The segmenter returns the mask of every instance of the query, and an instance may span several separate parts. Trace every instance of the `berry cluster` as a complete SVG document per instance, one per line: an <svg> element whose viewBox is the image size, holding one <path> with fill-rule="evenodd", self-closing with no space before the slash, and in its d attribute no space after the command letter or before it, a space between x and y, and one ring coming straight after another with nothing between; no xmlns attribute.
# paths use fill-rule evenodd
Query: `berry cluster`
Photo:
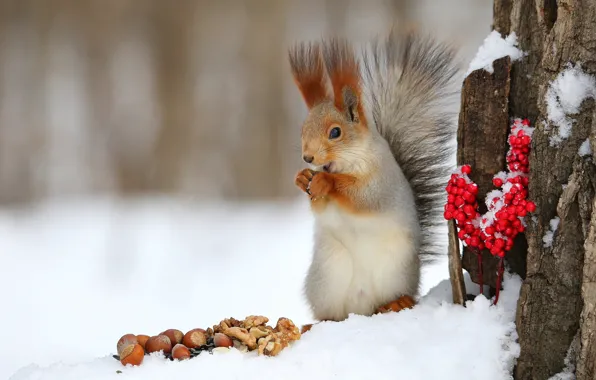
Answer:
<svg viewBox="0 0 596 380"><path fill-rule="evenodd" d="M499 172L493 179L493 184L500 189L489 192L486 197L487 212L483 215L479 214L477 199L478 187L468 176L472 170L469 165L463 165L454 172L446 188L448 195L444 215L445 219L450 220L454 219L458 228L458 237L468 246L479 252L485 248L489 250L492 255L503 258L506 252L512 248L514 240L517 234L525 231L525 225L524 218L528 212L533 212L536 208L535 204L527 199L527 194L529 165L528 158L533 129L527 120L516 119L511 128L511 132L508 140L510 147L507 157L508 172Z"/></svg>

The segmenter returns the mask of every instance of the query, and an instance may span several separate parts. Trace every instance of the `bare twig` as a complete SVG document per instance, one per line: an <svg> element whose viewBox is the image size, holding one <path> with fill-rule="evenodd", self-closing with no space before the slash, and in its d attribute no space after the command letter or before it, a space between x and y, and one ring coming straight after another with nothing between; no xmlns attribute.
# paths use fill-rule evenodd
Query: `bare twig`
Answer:
<svg viewBox="0 0 596 380"><path fill-rule="evenodd" d="M449 243L448 249L449 271L453 297L453 303L464 305L466 298L466 292L463 274L462 265L455 222L451 219L448 223Z"/></svg>

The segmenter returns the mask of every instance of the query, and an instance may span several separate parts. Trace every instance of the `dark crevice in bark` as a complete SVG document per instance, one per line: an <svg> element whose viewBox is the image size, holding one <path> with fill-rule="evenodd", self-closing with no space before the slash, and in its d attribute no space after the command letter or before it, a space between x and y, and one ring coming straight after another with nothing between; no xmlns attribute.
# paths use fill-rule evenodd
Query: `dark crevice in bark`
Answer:
<svg viewBox="0 0 596 380"><path fill-rule="evenodd" d="M548 33L551 30L557 20L558 12L557 0L544 0L544 6L543 10L544 14L544 22Z"/></svg>

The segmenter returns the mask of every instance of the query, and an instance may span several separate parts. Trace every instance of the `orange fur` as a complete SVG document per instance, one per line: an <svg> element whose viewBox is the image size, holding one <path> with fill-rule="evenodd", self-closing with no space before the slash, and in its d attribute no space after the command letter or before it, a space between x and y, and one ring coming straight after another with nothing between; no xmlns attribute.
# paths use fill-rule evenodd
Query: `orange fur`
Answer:
<svg viewBox="0 0 596 380"><path fill-rule="evenodd" d="M295 83L301 93L306 104L309 109L322 102L328 99L329 97L326 85L326 78L320 45L318 44L300 45L295 47L290 53L290 64Z"/></svg>
<svg viewBox="0 0 596 380"><path fill-rule="evenodd" d="M360 186L364 184L361 178L359 179L352 175L340 173L334 173L318 172L313 177L310 184L311 204L313 211L321 213L329 202L334 202L340 207L351 213L366 213L368 211L352 197L351 193Z"/></svg>
<svg viewBox="0 0 596 380"><path fill-rule="evenodd" d="M394 312L398 312L405 309L413 308L416 303L413 298L407 295L405 295L385 305L378 308L378 312L381 313Z"/></svg>

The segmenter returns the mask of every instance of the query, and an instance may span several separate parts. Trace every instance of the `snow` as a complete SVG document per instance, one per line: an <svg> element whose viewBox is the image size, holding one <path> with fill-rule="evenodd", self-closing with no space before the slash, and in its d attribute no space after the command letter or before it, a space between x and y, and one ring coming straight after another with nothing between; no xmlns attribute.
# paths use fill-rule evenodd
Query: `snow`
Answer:
<svg viewBox="0 0 596 380"><path fill-rule="evenodd" d="M586 139L581 145L578 151L578 154L583 157L586 156L591 155L592 153L591 147L590 144L589 139Z"/></svg>
<svg viewBox="0 0 596 380"><path fill-rule="evenodd" d="M41 379L111 379L118 375L127 379L147 379L213 377L220 379L307 378L378 379L395 378L397 374L406 379L458 378L508 379L519 351L514 324L515 309L521 281L517 276L504 275L504 292L495 308L483 295L468 303L466 308L452 304L446 259L423 272L422 300L414 309L372 317L352 316L345 322L319 324L276 358L259 357L232 350L227 353L205 354L186 362L171 362L158 355L148 356L140 367L124 367L112 357L117 339L126 332L153 334L169 328L187 329L211 326L226 317L242 318L250 314L263 314L275 321L283 315L300 324L312 322L302 296L302 281L310 259L312 222L307 206L302 203L269 203L250 205L214 204L207 205L157 199L122 202L100 200L42 205L29 211L0 212L0 285L3 290L3 312L0 318L0 334L3 338L0 355L0 377L14 380ZM468 293L477 293L477 287L466 277Z"/></svg>
<svg viewBox="0 0 596 380"><path fill-rule="evenodd" d="M469 75L472 71L483 69L492 74L494 71L493 62L498 59L506 56L510 57L512 61L516 61L524 56L524 53L516 47L518 44L516 35L514 32L509 35L505 39L501 37L500 33L496 31L492 31L485 39L483 43L478 50L475 56L470 63L469 67L465 75Z"/></svg>
<svg viewBox="0 0 596 380"><path fill-rule="evenodd" d="M596 98L596 79L592 76L583 72L579 64L576 66L569 64L550 84L545 96L545 100L547 104L547 112L548 120L553 124L558 127L558 131L550 137L550 146L557 146L564 140L570 136L574 120L568 116L579 113L582 102L589 98Z"/></svg>
<svg viewBox="0 0 596 380"><path fill-rule="evenodd" d="M560 217L556 217L552 219L551 219L549 223L550 229L545 234L542 239L544 244L542 245L546 248L548 248L552 247L553 240L554 238L554 234L556 231L558 227L560 221Z"/></svg>

